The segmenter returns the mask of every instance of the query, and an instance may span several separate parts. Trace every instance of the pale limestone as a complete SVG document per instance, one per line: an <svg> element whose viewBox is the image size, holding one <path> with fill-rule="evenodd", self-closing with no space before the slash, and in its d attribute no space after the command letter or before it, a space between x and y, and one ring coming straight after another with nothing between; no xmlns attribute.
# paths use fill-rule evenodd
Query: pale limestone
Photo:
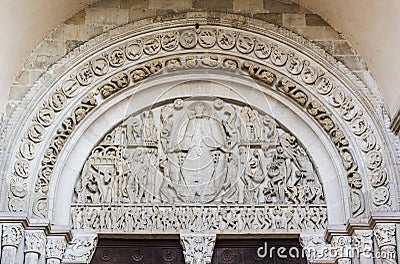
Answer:
<svg viewBox="0 0 400 264"><path fill-rule="evenodd" d="M86 10L86 17L85 24L88 25L97 25L108 24L121 25L127 23L129 14L127 10L125 10L114 8L100 9L94 8L90 8Z"/></svg>
<svg viewBox="0 0 400 264"><path fill-rule="evenodd" d="M233 0L233 9L236 11L241 12L245 12L253 14L260 12L262 12L264 9L263 0L251 0L247 1L237 0Z"/></svg>
<svg viewBox="0 0 400 264"><path fill-rule="evenodd" d="M179 10L190 9L192 6L192 1L190 0L183 0L179 1L171 0L149 0L149 9L166 9Z"/></svg>

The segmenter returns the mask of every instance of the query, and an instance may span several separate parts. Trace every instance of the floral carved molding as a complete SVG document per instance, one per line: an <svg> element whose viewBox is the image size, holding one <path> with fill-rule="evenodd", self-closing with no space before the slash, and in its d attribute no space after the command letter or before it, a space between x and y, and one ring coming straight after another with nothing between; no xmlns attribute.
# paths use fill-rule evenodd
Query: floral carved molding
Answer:
<svg viewBox="0 0 400 264"><path fill-rule="evenodd" d="M154 29L152 33L134 34L112 44L106 43L88 57L74 64L70 71L61 74L52 86L50 96L37 102L34 112L21 128L23 132L18 145L13 147L12 168L8 168L9 181L8 206L10 211L27 211L30 194L29 186L34 185L35 192L32 210L35 217L46 218L48 209L48 191L58 157L74 131L90 112L102 105L115 94L134 87L151 76L177 71L200 69L216 69L240 73L251 77L265 88L285 97L296 104L298 108L317 122L335 147L345 170L352 203L352 213L355 218L365 212L366 200L371 199L375 210L387 211L392 209L391 193L388 186L388 161L384 159L388 152L384 145L386 139L377 131L375 119L357 93L347 87L351 81L340 79L336 73L339 69L332 70L322 66L332 62L326 61L321 64L311 58L319 55L308 47L301 53L292 46L303 45L293 40L289 45L288 38L279 34L279 30L272 27L259 33L222 26L201 25L198 31L192 26L182 24L174 29ZM371 198L362 194L368 190L372 190ZM32 165L36 162L41 165L37 168ZM363 182L363 178L370 182Z"/></svg>

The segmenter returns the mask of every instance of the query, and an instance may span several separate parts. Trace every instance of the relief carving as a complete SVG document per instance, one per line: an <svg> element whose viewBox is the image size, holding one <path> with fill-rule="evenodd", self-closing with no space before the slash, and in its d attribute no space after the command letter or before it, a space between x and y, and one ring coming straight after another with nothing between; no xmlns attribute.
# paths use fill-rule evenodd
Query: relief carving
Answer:
<svg viewBox="0 0 400 264"><path fill-rule="evenodd" d="M302 59L282 46L274 44L268 40L259 36L255 37L251 34L244 34L228 29L220 30L215 27L203 27L197 31L185 29L181 32L171 31L143 38L137 38L123 46L109 51L87 63L83 64L72 77L62 83L60 91L55 91L37 112L36 117L27 133L28 138L22 141L16 164L24 163L27 171L30 167L29 162L35 155L36 150L35 145L40 143L47 127L53 123L56 112L61 111L66 104L66 98L72 98L78 93L80 86L88 86L99 76L103 75L109 71L109 66L117 68L125 64L127 60L134 61L145 55L156 55L162 48L166 52L180 48L189 49L196 47L211 48L217 44L222 49L236 49L239 53L252 54L261 59L268 59L273 64L282 68L294 75L300 75L301 80L304 84L312 86L328 103L340 113L344 121L351 129L359 140L360 147L365 154L369 164L371 184L373 188L383 187L372 196L374 204L378 210L390 210L390 192L387 186L387 181L376 181L376 175L383 174L374 171L385 171L385 161L380 156L382 152L371 127L366 124L372 121L361 116L359 105L347 92L311 62ZM310 94L289 83L284 83L277 75L266 68L233 59L224 60L215 55L191 55L184 58L176 58L172 60L147 62L144 66L135 67L125 73L114 78L100 90L105 99L118 90L128 87L130 82L139 82L165 68L171 70L186 67L222 67L232 70L237 69L266 84L273 85L277 79L281 80L277 85L278 90L286 94L301 106L307 105L310 100ZM332 141L342 145L346 145L345 135L339 130L335 129L335 125L329 113L318 112L315 117L321 125L331 136ZM45 195L47 186L52 173L52 165L47 163L42 167L37 184ZM21 193L19 198L10 192L9 210L13 211L24 210L26 199L26 191ZM358 216L363 212L364 204L364 198L358 187L351 191L353 197L358 197L353 210L353 215ZM57 151L69 135L60 135L54 143L58 148L49 147L46 153L46 160L57 160ZM345 166L349 167L349 175L357 170L352 154L348 151L340 150ZM387 194L388 199L382 199L382 193ZM15 169L15 174L21 177L18 173ZM29 173L23 173L25 178Z"/></svg>
<svg viewBox="0 0 400 264"><path fill-rule="evenodd" d="M372 238L373 234L372 231L368 230L369 231L364 231L356 230L352 237L352 243L353 247L358 251L355 252L359 252L359 256L355 257L359 259L360 263L370 264L374 263L374 261L371 257L374 250L373 242Z"/></svg>
<svg viewBox="0 0 400 264"><path fill-rule="evenodd" d="M89 263L92 257L97 245L97 236L77 236L73 238L72 242L68 244L66 249L64 255L63 263Z"/></svg>
<svg viewBox="0 0 400 264"><path fill-rule="evenodd" d="M22 232L22 226L20 225L5 225L3 226L2 237L2 246L12 246L17 248L19 245L23 237Z"/></svg>
<svg viewBox="0 0 400 264"><path fill-rule="evenodd" d="M76 195L72 211L73 229L107 229L132 231L137 230L158 230L162 231L187 229L196 230L218 229L227 230L256 230L261 228L294 229L320 229L326 226L326 211L324 194L318 175L307 153L294 136L280 127L279 123L272 118L249 107L227 103L220 99L211 100L187 100L177 99L172 103L157 107L129 117L105 136L100 144L94 148L83 169L75 189ZM156 215L156 219L149 219L149 215ZM206 226L211 220L215 221L212 225ZM245 208L249 204L253 204L251 208ZM180 207L169 208L173 205Z"/></svg>
<svg viewBox="0 0 400 264"><path fill-rule="evenodd" d="M139 39L138 41L134 41L134 42L126 46L126 56L129 60L133 61L137 60L141 58L143 54L143 50L142 43Z"/></svg>
<svg viewBox="0 0 400 264"><path fill-rule="evenodd" d="M211 261L216 240L216 235L186 234L181 234L180 236L183 249L184 253L185 263L192 264L192 263L201 264L207 264L211 263Z"/></svg>
<svg viewBox="0 0 400 264"><path fill-rule="evenodd" d="M327 225L327 215L326 206L322 205L314 206L255 205L250 207L245 205L204 205L200 206L192 205L142 205L138 204L104 205L91 205L73 204L71 214L73 230L83 230L109 233L113 232L140 233L178 233L182 231L199 232L212 230L216 233L233 234L240 232L254 232L267 234L277 230L287 232L292 232L324 230Z"/></svg>
<svg viewBox="0 0 400 264"><path fill-rule="evenodd" d="M1 140L5 137L7 130L6 132L7 128L8 119L5 114L6 113L1 113L0 116L0 140Z"/></svg>
<svg viewBox="0 0 400 264"><path fill-rule="evenodd" d="M25 253L35 253L39 255L40 255L45 252L44 251L45 246L46 242L46 236L43 231L32 231L29 230L25 231Z"/></svg>
<svg viewBox="0 0 400 264"><path fill-rule="evenodd" d="M335 236L332 238L331 245L331 252L332 252L336 253L334 255L336 259L336 263L341 264L351 264L351 258L354 257L350 255L352 245L351 243L352 241L350 236Z"/></svg>
<svg viewBox="0 0 400 264"><path fill-rule="evenodd" d="M8 225L3 225L2 228L2 235L1 240L2 238L1 253L1 263L8 264L14 264L17 256L17 251L20 245L23 238L23 229L21 224L12 224Z"/></svg>
<svg viewBox="0 0 400 264"><path fill-rule="evenodd" d="M99 76L102 76L106 74L109 70L109 61L105 58L101 56L100 56L93 61L92 65L92 69L95 74Z"/></svg>
<svg viewBox="0 0 400 264"><path fill-rule="evenodd" d="M301 234L300 237L300 243L302 247L305 251L305 255L306 255L308 261L312 263L324 262L328 262L330 260L328 248L329 246L326 242L323 235L317 234Z"/></svg>
<svg viewBox="0 0 400 264"><path fill-rule="evenodd" d="M389 264L394 263L392 264L397 263L397 250L396 231L396 227L395 225L385 224L378 224L374 229L374 236L376 240L381 253L382 263Z"/></svg>
<svg viewBox="0 0 400 264"><path fill-rule="evenodd" d="M46 255L47 263L60 263L60 262L63 258L65 250L67 245L65 239L63 238L52 237L48 237L46 245ZM54 262L50 261L54 259Z"/></svg>

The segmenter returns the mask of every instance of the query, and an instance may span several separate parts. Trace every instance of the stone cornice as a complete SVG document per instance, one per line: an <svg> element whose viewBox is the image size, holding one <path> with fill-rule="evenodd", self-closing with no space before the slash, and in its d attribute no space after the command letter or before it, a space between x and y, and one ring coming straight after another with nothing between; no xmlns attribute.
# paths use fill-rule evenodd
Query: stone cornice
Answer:
<svg viewBox="0 0 400 264"><path fill-rule="evenodd" d="M346 226L328 226L325 233L325 237L328 242L331 241L332 237L336 235L351 235L357 230L373 230L377 224L400 224L400 211L396 212L373 212L368 221L368 223L362 223L353 221L349 221Z"/></svg>

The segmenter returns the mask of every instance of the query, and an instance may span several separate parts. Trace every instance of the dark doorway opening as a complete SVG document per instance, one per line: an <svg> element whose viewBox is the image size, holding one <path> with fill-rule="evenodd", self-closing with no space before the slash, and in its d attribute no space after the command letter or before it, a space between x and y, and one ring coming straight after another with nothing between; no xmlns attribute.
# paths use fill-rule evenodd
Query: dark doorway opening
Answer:
<svg viewBox="0 0 400 264"><path fill-rule="evenodd" d="M262 263L281 264L307 264L306 258L302 256L301 247L297 239L217 239L212 260L212 264L258 264ZM123 264L127 263L132 264L184 264L183 250L178 239L100 239L91 263L94 264Z"/></svg>
<svg viewBox="0 0 400 264"><path fill-rule="evenodd" d="M91 263L94 264L123 264L127 263L132 264L162 264L166 263L171 264L185 264L184 260L183 251L179 241L179 239L142 239L138 240L118 239L100 239Z"/></svg>

